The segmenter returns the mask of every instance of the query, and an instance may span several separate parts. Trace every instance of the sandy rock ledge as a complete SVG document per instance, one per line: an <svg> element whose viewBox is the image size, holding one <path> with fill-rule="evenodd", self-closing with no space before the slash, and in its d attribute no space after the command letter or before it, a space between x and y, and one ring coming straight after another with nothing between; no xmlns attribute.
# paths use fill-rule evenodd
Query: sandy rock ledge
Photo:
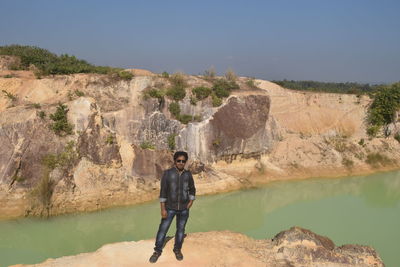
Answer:
<svg viewBox="0 0 400 267"><path fill-rule="evenodd" d="M278 267L313 266L324 267L385 266L378 254L372 247L360 245L345 245L338 247L328 238L314 233L309 230L298 227L293 227L277 234L274 238L257 240L240 233L229 231L219 231L187 233L182 250L184 257L183 261L177 261L172 251L175 237L167 237L163 253L154 265L148 261L153 251L155 239L142 240L135 242L121 242L104 245L95 252L81 254L74 256L68 256L55 259L49 259L42 263L34 265L13 265L13 267L28 266L54 267L59 266L120 266L240 266L265 266Z"/></svg>

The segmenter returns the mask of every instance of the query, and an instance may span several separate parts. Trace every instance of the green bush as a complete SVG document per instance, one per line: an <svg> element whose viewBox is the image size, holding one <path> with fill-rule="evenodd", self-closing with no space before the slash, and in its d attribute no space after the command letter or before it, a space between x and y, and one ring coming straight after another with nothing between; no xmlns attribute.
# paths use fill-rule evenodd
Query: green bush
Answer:
<svg viewBox="0 0 400 267"><path fill-rule="evenodd" d="M196 87L192 89L192 93L195 95L198 100L202 100L206 98L210 95L212 91L211 88L202 86L198 87Z"/></svg>
<svg viewBox="0 0 400 267"><path fill-rule="evenodd" d="M162 100L165 94L165 91L163 90L158 89L154 88L151 89L146 92L146 93L149 97L156 98L160 100Z"/></svg>
<svg viewBox="0 0 400 267"><path fill-rule="evenodd" d="M59 103L56 111L54 114L50 114L50 118L55 122L50 126L57 135L65 135L72 134L73 126L68 122L67 118L67 114L68 110L66 105Z"/></svg>
<svg viewBox="0 0 400 267"><path fill-rule="evenodd" d="M193 116L188 114L181 114L178 119L181 123L186 124L187 124L192 121L193 121Z"/></svg>
<svg viewBox="0 0 400 267"><path fill-rule="evenodd" d="M162 74L162 77L165 78L169 78L170 77L168 72L164 71Z"/></svg>
<svg viewBox="0 0 400 267"><path fill-rule="evenodd" d="M224 79L218 79L214 81L212 89L215 94L220 98L227 97L230 95L230 91L232 90L239 89L239 85L236 82L232 81L228 81Z"/></svg>
<svg viewBox="0 0 400 267"><path fill-rule="evenodd" d="M175 138L177 135L178 134L173 133L169 135L167 139L168 145L170 150L174 150L176 146L175 139Z"/></svg>
<svg viewBox="0 0 400 267"><path fill-rule="evenodd" d="M155 145L148 141L145 141L141 143L140 147L143 149L155 149Z"/></svg>
<svg viewBox="0 0 400 267"><path fill-rule="evenodd" d="M211 94L212 98L212 103L213 107L217 107L221 105L222 103L222 99L218 97L215 93L213 93Z"/></svg>
<svg viewBox="0 0 400 267"><path fill-rule="evenodd" d="M5 75L4 74L3 78L13 78L13 75L9 74Z"/></svg>
<svg viewBox="0 0 400 267"><path fill-rule="evenodd" d="M190 99L191 106L192 105L196 105L197 104L197 100L196 97L191 96Z"/></svg>
<svg viewBox="0 0 400 267"><path fill-rule="evenodd" d="M67 143L64 149L64 151L58 154L49 154L45 155L42 159L42 164L46 167L44 173L42 177L36 186L31 190L31 195L35 197L40 201L43 206L47 206L50 202L54 187L54 182L50 178L50 172L56 168L60 168L64 170L67 170L73 167L73 166L78 159L78 153L76 152L74 140Z"/></svg>
<svg viewBox="0 0 400 267"><path fill-rule="evenodd" d="M111 145L115 143L115 138L113 134L109 134L106 139L105 143Z"/></svg>
<svg viewBox="0 0 400 267"><path fill-rule="evenodd" d="M373 125L367 128L367 135L371 137L376 137L380 129L380 126L378 125Z"/></svg>
<svg viewBox="0 0 400 267"><path fill-rule="evenodd" d="M44 119L46 117L46 113L43 111L39 111L39 113L38 114L41 119Z"/></svg>
<svg viewBox="0 0 400 267"><path fill-rule="evenodd" d="M175 86L174 86L167 89L166 95L173 99L177 101L182 100L186 95L186 91L183 87Z"/></svg>
<svg viewBox="0 0 400 267"><path fill-rule="evenodd" d="M120 79L128 81L132 79L134 75L130 72L126 71L119 71L118 74L118 76Z"/></svg>
<svg viewBox="0 0 400 267"><path fill-rule="evenodd" d="M394 115L396 111L400 110L400 82L387 86L380 86L378 90L372 94L373 101L368 108L368 113L367 120L369 125L376 126L382 126L393 122Z"/></svg>
<svg viewBox="0 0 400 267"><path fill-rule="evenodd" d="M178 103L177 102L173 102L169 105L169 109L170 113L174 115L174 117L178 119L180 114L180 107Z"/></svg>
<svg viewBox="0 0 400 267"><path fill-rule="evenodd" d="M21 62L19 66L14 66L14 69L19 69L28 70L32 64L36 67L35 75L39 78L42 76L57 74L89 73L110 74L116 73L119 78L124 79L131 79L133 75L131 73L124 71L120 68L115 68L103 66L97 66L90 64L84 60L77 59L76 57L65 54L58 56L55 54L48 51L48 50L33 46L9 45L9 46L0 46L0 55L5 55L16 56L20 58Z"/></svg>

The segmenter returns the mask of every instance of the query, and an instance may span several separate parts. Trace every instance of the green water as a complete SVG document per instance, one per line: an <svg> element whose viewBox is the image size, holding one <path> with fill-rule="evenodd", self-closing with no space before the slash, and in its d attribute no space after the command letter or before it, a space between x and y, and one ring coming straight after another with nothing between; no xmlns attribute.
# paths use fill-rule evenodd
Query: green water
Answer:
<svg viewBox="0 0 400 267"><path fill-rule="evenodd" d="M337 179L313 179L301 181L275 182L260 188L239 191L210 196L198 196L190 211L190 215L185 232L192 232L218 230L230 230L240 232L257 239L271 238L280 231L296 225L309 229L318 234L328 236L338 245L354 243L374 246L388 267L400 266L400 171L365 176ZM94 213L58 216L47 220L41 219L20 219L0 222L0 266L21 263L39 263L46 259L86 252L94 251L104 244L122 241L133 241L154 238L160 221L160 209L157 200L150 203L128 207L111 209ZM168 233L169 236L174 236L175 219Z"/></svg>

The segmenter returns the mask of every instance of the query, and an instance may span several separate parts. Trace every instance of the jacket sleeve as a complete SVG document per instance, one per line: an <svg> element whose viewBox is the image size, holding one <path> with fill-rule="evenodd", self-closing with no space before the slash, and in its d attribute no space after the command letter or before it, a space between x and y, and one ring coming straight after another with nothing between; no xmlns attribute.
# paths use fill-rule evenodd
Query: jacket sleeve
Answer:
<svg viewBox="0 0 400 267"><path fill-rule="evenodd" d="M190 172L189 179L189 199L191 200L195 200L196 190L193 178L191 173Z"/></svg>
<svg viewBox="0 0 400 267"><path fill-rule="evenodd" d="M168 187L167 180L167 171L164 171L163 175L161 179L160 186L160 194L159 198L160 202L166 202L167 198Z"/></svg>

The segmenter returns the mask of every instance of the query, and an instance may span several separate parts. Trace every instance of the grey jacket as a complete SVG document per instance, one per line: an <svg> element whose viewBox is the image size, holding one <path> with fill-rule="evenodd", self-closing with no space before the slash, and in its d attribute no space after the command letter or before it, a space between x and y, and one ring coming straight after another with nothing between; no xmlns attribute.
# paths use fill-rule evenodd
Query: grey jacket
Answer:
<svg viewBox="0 0 400 267"><path fill-rule="evenodd" d="M160 198L160 202L166 202L166 208L178 210L185 210L189 201L195 199L196 190L193 178L191 172L187 170L183 170L182 174L180 176L177 168L174 165L172 168L165 170L161 179Z"/></svg>

